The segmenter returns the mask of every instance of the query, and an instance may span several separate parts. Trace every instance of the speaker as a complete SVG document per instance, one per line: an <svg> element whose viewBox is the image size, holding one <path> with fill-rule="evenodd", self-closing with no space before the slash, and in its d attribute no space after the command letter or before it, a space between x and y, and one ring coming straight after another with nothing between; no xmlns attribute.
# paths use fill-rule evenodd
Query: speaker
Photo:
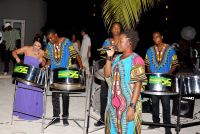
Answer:
<svg viewBox="0 0 200 134"><path fill-rule="evenodd" d="M194 97L184 97L181 99L181 103L180 106L181 104L180 111L180 117L193 118L194 109L195 99ZM176 99L174 99L173 102L172 115L176 115L177 117L178 109L178 98Z"/></svg>

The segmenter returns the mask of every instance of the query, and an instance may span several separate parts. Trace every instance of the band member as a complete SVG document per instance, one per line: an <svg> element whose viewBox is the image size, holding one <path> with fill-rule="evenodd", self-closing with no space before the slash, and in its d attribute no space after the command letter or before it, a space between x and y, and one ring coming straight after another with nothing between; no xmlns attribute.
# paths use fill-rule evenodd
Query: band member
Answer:
<svg viewBox="0 0 200 134"><path fill-rule="evenodd" d="M70 67L71 65L71 58L76 57L79 63L79 65L82 69L83 68L82 63L80 57L75 50L71 42L68 38L63 37L59 37L56 31L54 30L49 30L47 33L47 37L49 40L46 51L45 50L45 55L48 60L47 65L45 66L50 66L50 70L52 70L56 68L65 67ZM54 124L60 122L60 118L58 118L60 114L60 105L59 94L61 93L53 92L52 95L53 112L53 116L54 118L50 123L50 124ZM69 106L69 95L66 93L62 93L63 107L63 111L62 115L63 119L63 123L65 126L69 125L68 121L67 119L69 115L69 110L68 112Z"/></svg>
<svg viewBox="0 0 200 134"><path fill-rule="evenodd" d="M112 49L107 51L107 59L105 67L105 76L107 80L109 88L108 93L108 100L106 114L106 125L105 134L125 134L129 133L134 134L134 133L139 134L141 133L141 116L142 112L141 101L140 93L142 89L142 83L146 80L145 71L145 67L143 59L137 54L133 52L139 40L138 35L136 31L130 30L131 31L126 31L120 35L120 41L118 45L118 51L123 54L118 54L113 60L114 51L113 47Z"/></svg>
<svg viewBox="0 0 200 134"><path fill-rule="evenodd" d="M17 86L16 91L14 106L14 115L15 115L22 119L31 120L38 119L42 117L43 113L43 89L38 88L33 86L31 86L18 82ZM45 62L43 58L44 54L44 51L40 48L42 48L42 44L43 38L38 36L37 38L34 38L34 42L32 46L24 46L21 48L12 51L12 55L15 59L17 63L18 63L22 62L22 58L21 60L18 55L23 54L25 55L23 62L25 64L39 68L39 66L41 63L44 67L45 63Z"/></svg>
<svg viewBox="0 0 200 134"><path fill-rule="evenodd" d="M147 68L147 72L152 73L163 73L172 74L175 70L178 65L177 55L176 54L174 48L169 45L163 42L163 37L160 32L156 31L157 32L153 32L153 40L155 44L154 46L150 47L147 51L146 57L145 60L145 64ZM160 122L159 113L159 99L161 98L162 103L163 107L163 121L165 124L169 124L171 123L170 108L170 97L169 95L165 95L161 96L152 95L152 115L153 121L154 123L158 123ZM167 127L165 129L165 133L167 134L171 134L171 128ZM150 129L155 128L155 126L149 126Z"/></svg>
<svg viewBox="0 0 200 134"><path fill-rule="evenodd" d="M105 109L106 109L107 101L108 90L108 86L105 80L103 81L102 79L101 84L100 101L100 119L93 125L98 126L104 125ZM119 43L120 37L119 39L120 35L120 34L123 30L123 28L120 22L114 22L111 27L110 34L110 38L106 39L104 42L102 47L105 48L112 45L117 45ZM106 54L106 51L101 51L101 54L104 59L106 58L102 55Z"/></svg>

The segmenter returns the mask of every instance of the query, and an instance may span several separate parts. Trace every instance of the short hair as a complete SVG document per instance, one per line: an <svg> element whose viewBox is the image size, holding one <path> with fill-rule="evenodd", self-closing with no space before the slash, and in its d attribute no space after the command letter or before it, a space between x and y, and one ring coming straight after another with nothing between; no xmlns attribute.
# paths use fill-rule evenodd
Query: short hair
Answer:
<svg viewBox="0 0 200 134"><path fill-rule="evenodd" d="M125 34L129 40L132 46L133 51L137 46L138 43L140 39L139 40L139 35L137 31L130 29L132 30L126 30L121 34Z"/></svg>
<svg viewBox="0 0 200 134"><path fill-rule="evenodd" d="M57 34L57 31L54 29L49 29L48 31L47 29L46 36L47 36L51 34Z"/></svg>
<svg viewBox="0 0 200 134"><path fill-rule="evenodd" d="M88 34L88 30L86 28L82 28L81 31L82 32L86 32L84 33Z"/></svg>
<svg viewBox="0 0 200 134"><path fill-rule="evenodd" d="M163 36L163 33L162 32L158 30L154 30L152 33L152 35L156 33L161 34L159 35Z"/></svg>

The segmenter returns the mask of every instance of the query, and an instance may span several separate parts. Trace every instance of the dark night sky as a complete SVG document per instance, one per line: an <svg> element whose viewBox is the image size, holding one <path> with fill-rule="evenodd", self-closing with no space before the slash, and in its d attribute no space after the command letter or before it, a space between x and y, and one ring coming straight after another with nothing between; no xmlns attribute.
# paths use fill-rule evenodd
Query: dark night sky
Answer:
<svg viewBox="0 0 200 134"><path fill-rule="evenodd" d="M200 29L200 23L197 18L198 13L200 12L200 8L198 6L198 0L166 0L166 2L158 6L156 6L148 12L144 13L141 18L136 28L138 30L140 37L140 42L136 50L143 56L144 56L147 48L152 45L152 38L151 33L155 30L162 30L167 43L171 43L176 42L180 39L180 33L183 27L190 25L196 29L197 33ZM68 36L70 32L74 30L79 32L82 27L86 27L89 31L92 38L92 43L94 51L102 45L103 41L107 38L107 34L103 24L103 20L101 18L101 5L103 0L70 0L72 1L67 0L67 4L61 0L56 0L56 2L48 2L48 7L47 27L54 27L59 31L61 35L65 35ZM195 40L199 40L199 34L197 35ZM167 10L165 7L166 3L169 7ZM95 17L93 17L93 12L97 13ZM168 19L168 21L165 20L166 16ZM96 6L95 8L93 7L94 3Z"/></svg>

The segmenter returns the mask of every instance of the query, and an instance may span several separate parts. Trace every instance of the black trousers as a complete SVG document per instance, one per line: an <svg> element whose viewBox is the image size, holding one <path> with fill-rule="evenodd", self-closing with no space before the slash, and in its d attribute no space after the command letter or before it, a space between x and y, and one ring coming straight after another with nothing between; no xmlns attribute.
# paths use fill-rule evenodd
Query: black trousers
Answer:
<svg viewBox="0 0 200 134"><path fill-rule="evenodd" d="M62 103L63 105L62 106L63 112L62 117L68 117L69 115L69 94L65 93L52 92L52 97L53 111L53 117L59 117L60 113L60 94L62 94L62 99L63 103Z"/></svg>
<svg viewBox="0 0 200 134"><path fill-rule="evenodd" d="M16 64L16 60L14 59L12 55L12 51L8 50L5 50L4 57L4 62L5 60L4 65L4 72L9 72L9 63L11 59L12 61L14 66Z"/></svg>
<svg viewBox="0 0 200 134"><path fill-rule="evenodd" d="M152 115L153 121L154 123L158 123L160 122L159 113L159 99L161 99L161 101L163 109L163 121L165 124L169 124L171 123L170 108L170 97L169 95L165 95L161 96L152 95ZM167 129L171 129L168 127L164 128Z"/></svg>
<svg viewBox="0 0 200 134"><path fill-rule="evenodd" d="M5 45L2 43L0 43L0 51L1 55L1 59L4 63L5 55Z"/></svg>
<svg viewBox="0 0 200 134"><path fill-rule="evenodd" d="M101 85L100 98L100 113L101 121L105 122L104 121L105 115L105 111L107 104L108 89L108 86L106 81L101 81Z"/></svg>

